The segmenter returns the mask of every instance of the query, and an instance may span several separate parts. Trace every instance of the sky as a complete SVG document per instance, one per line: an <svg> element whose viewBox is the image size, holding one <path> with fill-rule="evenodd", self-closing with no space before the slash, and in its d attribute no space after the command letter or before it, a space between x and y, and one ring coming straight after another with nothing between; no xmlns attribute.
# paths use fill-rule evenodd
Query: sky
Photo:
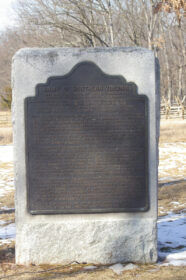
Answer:
<svg viewBox="0 0 186 280"><path fill-rule="evenodd" d="M2 31L7 27L12 25L13 23L13 12L11 8L12 5L15 0L0 0L0 31Z"/></svg>

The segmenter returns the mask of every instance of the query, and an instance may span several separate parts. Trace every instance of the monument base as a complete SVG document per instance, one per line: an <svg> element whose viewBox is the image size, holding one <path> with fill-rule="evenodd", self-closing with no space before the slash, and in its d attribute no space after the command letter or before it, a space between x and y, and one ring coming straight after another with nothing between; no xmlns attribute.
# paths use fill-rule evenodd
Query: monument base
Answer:
<svg viewBox="0 0 186 280"><path fill-rule="evenodd" d="M142 263L151 263L156 262L157 258L156 237L156 221L152 219L144 219L110 220L96 221L81 221L57 223L50 223L24 224L17 229L16 250L16 260L17 264L44 264L48 263L53 264L66 264L74 261L98 264L110 264L120 262L125 263L129 262Z"/></svg>

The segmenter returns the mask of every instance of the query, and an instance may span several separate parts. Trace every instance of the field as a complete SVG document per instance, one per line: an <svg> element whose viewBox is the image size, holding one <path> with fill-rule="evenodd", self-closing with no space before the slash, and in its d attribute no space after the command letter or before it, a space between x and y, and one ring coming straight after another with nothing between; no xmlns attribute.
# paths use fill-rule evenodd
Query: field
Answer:
<svg viewBox="0 0 186 280"><path fill-rule="evenodd" d="M12 143L12 138L11 115L10 113L5 111L6 112L0 112L0 145L4 145Z"/></svg>
<svg viewBox="0 0 186 280"><path fill-rule="evenodd" d="M170 120L161 120L160 127L160 143L164 143L179 142L186 142L186 120L176 119L177 120L172 119Z"/></svg>
<svg viewBox="0 0 186 280"><path fill-rule="evenodd" d="M40 266L19 266L15 264L15 232L14 209L13 161L11 128L4 127L0 128L0 211L0 279L24 279L35 280L48 279L89 280L94 279L103 280L110 279L130 280L134 279L145 280L157 279L182 280L186 280L186 121L180 120L165 120L161 122L161 127L159 151L160 156L159 173L159 203L158 212L159 216L158 223L158 249L159 259L157 264L149 265L131 265L117 264L114 266L100 266L92 264L80 264L75 262L65 266L50 266L46 265Z"/></svg>

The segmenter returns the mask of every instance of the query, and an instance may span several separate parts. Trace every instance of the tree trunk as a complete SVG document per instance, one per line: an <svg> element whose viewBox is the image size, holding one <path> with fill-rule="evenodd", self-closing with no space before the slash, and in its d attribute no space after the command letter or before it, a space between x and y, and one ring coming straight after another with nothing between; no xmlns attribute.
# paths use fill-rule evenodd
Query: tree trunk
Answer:
<svg viewBox="0 0 186 280"><path fill-rule="evenodd" d="M179 68L178 75L178 96L180 99L181 101L183 97L182 79L183 69L183 68L182 64Z"/></svg>

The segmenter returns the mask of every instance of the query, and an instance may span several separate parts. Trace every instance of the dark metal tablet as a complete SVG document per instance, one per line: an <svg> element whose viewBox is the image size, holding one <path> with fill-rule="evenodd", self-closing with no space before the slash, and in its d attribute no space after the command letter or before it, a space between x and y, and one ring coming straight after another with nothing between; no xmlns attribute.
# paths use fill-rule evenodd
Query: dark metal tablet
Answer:
<svg viewBox="0 0 186 280"><path fill-rule="evenodd" d="M28 209L31 214L85 213L114 212L124 212L145 211L149 208L148 189L148 105L147 97L143 95L138 95L135 84L126 82L122 76L111 76L104 73L92 62L82 62L74 67L70 73L64 76L49 78L46 84L39 84L36 88L36 96L25 99L26 151L27 177L27 197Z"/></svg>

